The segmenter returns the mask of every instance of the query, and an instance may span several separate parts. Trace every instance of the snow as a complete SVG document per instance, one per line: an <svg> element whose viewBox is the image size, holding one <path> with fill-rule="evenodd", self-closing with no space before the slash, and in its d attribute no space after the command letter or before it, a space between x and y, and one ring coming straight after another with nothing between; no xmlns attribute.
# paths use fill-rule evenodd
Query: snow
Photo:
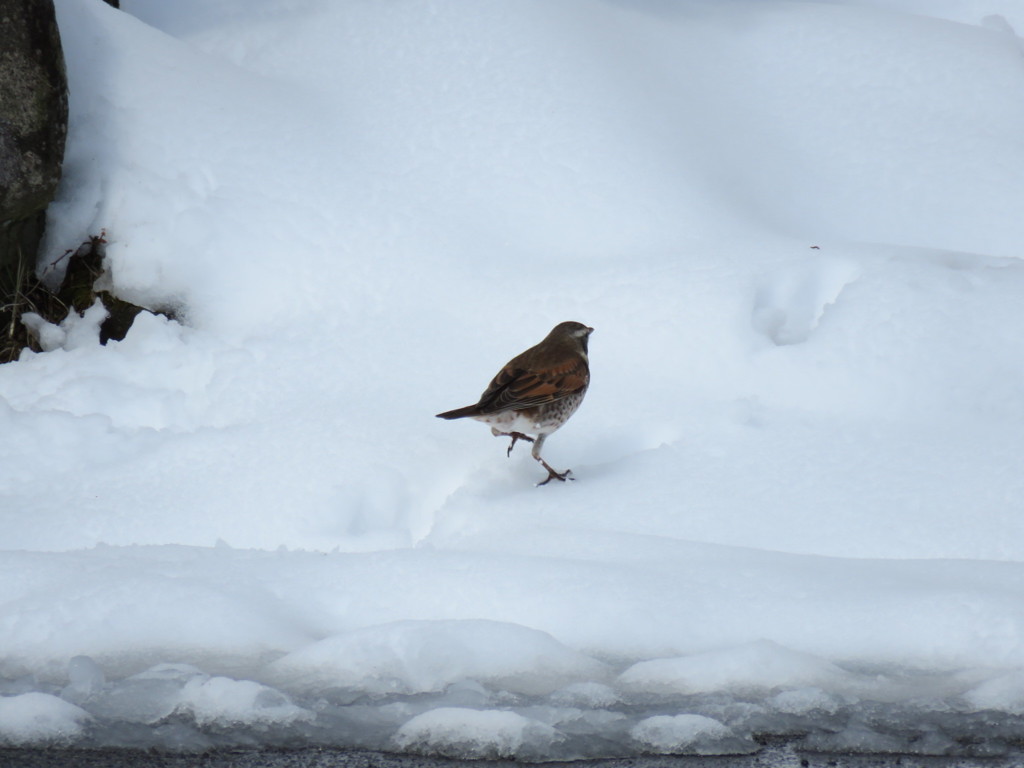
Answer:
<svg viewBox="0 0 1024 768"><path fill-rule="evenodd" d="M120 12L97 0L57 0L72 94L65 177L50 213L42 273L56 280L63 252L105 231L112 288L122 297L178 317L141 313L125 340L99 345L100 306L55 324L28 317L44 348L0 369L0 743L15 745L123 746L195 751L237 745L331 745L452 756L541 760L657 753L753 753L757 734L797 735L811 749L1009 755L1024 735L1024 475L1019 471L1024 413L1024 143L1024 14L1015 0L844 0L840 2L609 0L347 3L318 0L123 0ZM592 386L578 414L545 445L545 458L576 481L535 488L544 471L476 423L438 421L432 414L472 402L501 364L567 319L591 324Z"/></svg>
<svg viewBox="0 0 1024 768"><path fill-rule="evenodd" d="M275 678L315 690L336 688L363 694L411 694L439 692L466 679L516 694L545 695L575 681L609 677L604 665L559 643L550 635L515 624L477 620L449 621L400 621L351 631L310 644L273 662L268 669Z"/></svg>
<svg viewBox="0 0 1024 768"><path fill-rule="evenodd" d="M175 714L183 714L202 726L216 725L291 724L298 720L310 720L313 714L294 705L282 693L257 683L207 675L191 665L179 664L161 664L126 678L118 685L109 687L101 683L86 691L76 688L72 678L72 690L62 692L62 697L82 699L98 716L108 719L151 724L159 722Z"/></svg>
<svg viewBox="0 0 1024 768"><path fill-rule="evenodd" d="M0 697L0 745L57 744L68 743L83 732L83 722L89 718L88 712L56 696L37 692L27 692L19 695Z"/></svg>
<svg viewBox="0 0 1024 768"><path fill-rule="evenodd" d="M702 739L707 738L716 741L731 735L728 728L716 720L700 715L685 714L672 716L655 716L642 720L631 729L630 735L648 751L671 754L692 751L705 754L716 754L695 749Z"/></svg>
<svg viewBox="0 0 1024 768"><path fill-rule="evenodd" d="M790 686L804 686L815 685L834 689L841 687L848 677L843 670L826 661L790 650L769 641L760 641L735 648L719 649L677 658L666 658L640 662L630 667L621 674L618 681L624 689L676 694L710 693L735 689L775 689Z"/></svg>
<svg viewBox="0 0 1024 768"><path fill-rule="evenodd" d="M557 731L539 722L509 711L464 709L443 707L415 716L404 724L395 735L395 746L404 751L423 752L448 756L478 758L530 758L530 754L524 751L524 746L545 749L558 737Z"/></svg>
<svg viewBox="0 0 1024 768"><path fill-rule="evenodd" d="M1018 715L1024 714L1024 675L1019 671L1015 671L984 681L963 695L969 705L978 710L986 710L1007 712Z"/></svg>

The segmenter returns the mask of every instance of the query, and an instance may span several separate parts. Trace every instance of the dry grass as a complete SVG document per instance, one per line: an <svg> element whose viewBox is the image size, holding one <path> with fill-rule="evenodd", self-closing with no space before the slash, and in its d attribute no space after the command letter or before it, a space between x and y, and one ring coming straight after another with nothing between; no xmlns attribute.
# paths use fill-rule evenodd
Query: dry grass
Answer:
<svg viewBox="0 0 1024 768"><path fill-rule="evenodd" d="M96 291L95 284L104 273L105 233L95 236L91 236L76 249L67 251L44 271L49 272L59 269L63 261L67 261L65 276L56 290L50 288L18 260L18 264L0 272L0 295L4 302L0 309L0 326L3 330L3 336L0 340L0 364L16 360L24 348L40 351L39 343L20 320L25 313L35 313L51 323L60 323L70 311L83 312L99 297L110 315L100 328L100 341L105 344L110 339L119 340L124 338L135 317L143 308L122 300L105 290ZM160 314L171 316L170 312L161 310Z"/></svg>

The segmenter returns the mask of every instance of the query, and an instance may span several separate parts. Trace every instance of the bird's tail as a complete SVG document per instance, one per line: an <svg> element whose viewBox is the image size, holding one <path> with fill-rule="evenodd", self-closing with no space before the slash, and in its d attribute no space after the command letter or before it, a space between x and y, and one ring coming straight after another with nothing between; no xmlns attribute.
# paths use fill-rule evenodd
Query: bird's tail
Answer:
<svg viewBox="0 0 1024 768"><path fill-rule="evenodd" d="M436 417L450 420L478 415L479 411L477 405L473 405L441 413L436 415Z"/></svg>

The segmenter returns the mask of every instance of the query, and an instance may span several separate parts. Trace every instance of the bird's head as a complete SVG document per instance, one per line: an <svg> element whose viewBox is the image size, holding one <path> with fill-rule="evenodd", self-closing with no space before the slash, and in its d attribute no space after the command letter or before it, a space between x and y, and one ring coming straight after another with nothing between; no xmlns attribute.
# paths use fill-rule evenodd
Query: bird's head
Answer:
<svg viewBox="0 0 1024 768"><path fill-rule="evenodd" d="M565 341L569 341L579 345L585 354L587 352L589 335L593 332L593 328L581 323L573 321L569 321L558 324L551 332L548 338L554 340Z"/></svg>

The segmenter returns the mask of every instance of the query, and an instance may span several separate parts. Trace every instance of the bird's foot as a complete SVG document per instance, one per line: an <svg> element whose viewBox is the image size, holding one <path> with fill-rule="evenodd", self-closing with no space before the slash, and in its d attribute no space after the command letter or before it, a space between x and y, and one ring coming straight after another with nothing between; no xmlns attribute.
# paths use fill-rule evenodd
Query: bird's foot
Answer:
<svg viewBox="0 0 1024 768"><path fill-rule="evenodd" d="M567 480L575 480L575 478L569 476L572 470L568 469L560 473L555 470L542 459L537 460L547 469L549 474L547 478L541 482L537 483L537 487L545 485L554 479L564 482Z"/></svg>
<svg viewBox="0 0 1024 768"><path fill-rule="evenodd" d="M507 450L507 456L510 456L515 445L518 440L523 440L527 442L534 442L534 438L519 432L514 432L510 433L501 433L512 438L511 442Z"/></svg>

